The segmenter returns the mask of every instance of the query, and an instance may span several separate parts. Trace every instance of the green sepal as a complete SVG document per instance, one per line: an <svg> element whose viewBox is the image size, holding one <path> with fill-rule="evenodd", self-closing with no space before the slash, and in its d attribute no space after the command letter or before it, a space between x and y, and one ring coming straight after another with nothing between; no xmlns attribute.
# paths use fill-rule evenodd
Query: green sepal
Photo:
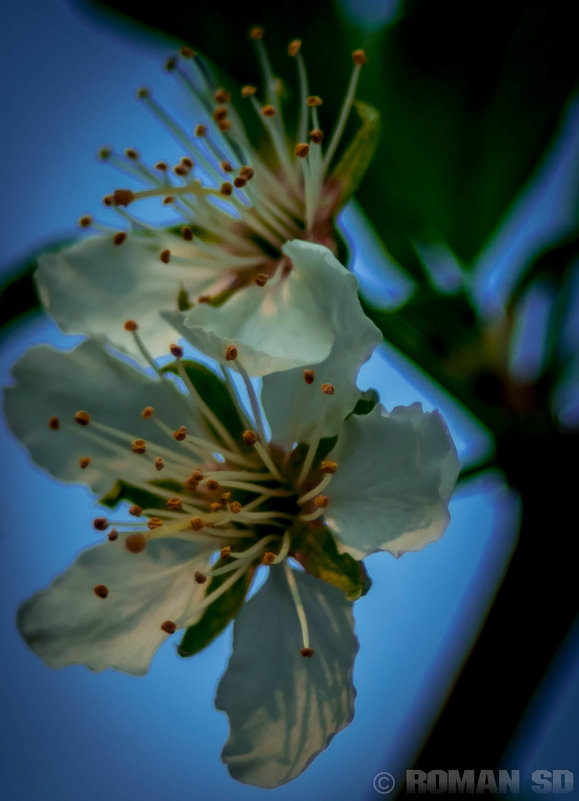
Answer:
<svg viewBox="0 0 579 801"><path fill-rule="evenodd" d="M337 548L334 537L327 528L321 527L314 530L304 527L295 535L292 543L291 554L304 568L307 572L322 580L343 590L349 600L353 601L358 599L369 591L372 582L368 575L363 562L356 560L348 554L340 554Z"/></svg>
<svg viewBox="0 0 579 801"><path fill-rule="evenodd" d="M153 490L149 491L132 485L122 480L117 480L108 492L99 499L99 503L109 508L114 508L122 501L129 502L137 505L144 509L166 509L166 499L155 494ZM151 485L172 493L176 496L182 495L183 491L183 486L179 482L168 480L160 480L156 481L150 481Z"/></svg>
<svg viewBox="0 0 579 801"><path fill-rule="evenodd" d="M379 394L377 390L371 388L362 392L360 397L351 413L348 417L352 415L356 415L363 416L369 414L374 408L379 401Z"/></svg>
<svg viewBox="0 0 579 801"><path fill-rule="evenodd" d="M188 291L183 287L181 287L178 292L177 296L177 300L176 304L179 311L184 312L190 310L194 304L190 301Z"/></svg>
<svg viewBox="0 0 579 801"><path fill-rule="evenodd" d="M183 360L182 364L188 377L202 399L222 422L234 439L239 440L245 428L234 403L225 385L214 372L201 363L191 360ZM177 361L163 366L162 371L178 375Z"/></svg>
<svg viewBox="0 0 579 801"><path fill-rule="evenodd" d="M371 162L377 147L380 135L380 114L377 109L367 103L355 100L354 107L361 121L361 125L332 172L329 180L338 182L343 188L341 192L336 210L342 208L352 196L358 187Z"/></svg>
<svg viewBox="0 0 579 801"><path fill-rule="evenodd" d="M207 608L198 622L187 628L177 649L180 656L185 657L193 656L211 643L227 626L239 611L243 604L251 583L255 570L253 566L246 571L231 588ZM207 596L215 591L228 579L230 574L225 573L213 577L207 591ZM217 567L226 564L229 560L220 559L215 566Z"/></svg>

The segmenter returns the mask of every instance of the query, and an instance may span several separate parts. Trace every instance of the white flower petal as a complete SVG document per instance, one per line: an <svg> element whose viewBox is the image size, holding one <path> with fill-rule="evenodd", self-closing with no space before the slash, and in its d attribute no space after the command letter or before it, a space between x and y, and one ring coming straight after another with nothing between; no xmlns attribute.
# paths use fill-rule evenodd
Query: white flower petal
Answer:
<svg viewBox="0 0 579 801"><path fill-rule="evenodd" d="M356 294L356 281L324 246L296 240L285 244L282 251L291 259L293 269L286 277L275 277L262 288L251 286L240 290L222 306L214 307L209 304L198 304L183 315L183 328L181 332L192 344L213 358L222 361L228 343L237 346L240 360L251 376L262 376L279 371L320 362L328 357L344 317L335 313L334 304L342 303L346 296L351 306Z"/></svg>
<svg viewBox="0 0 579 801"><path fill-rule="evenodd" d="M122 246L113 245L112 237L98 236L85 239L56 253L48 253L40 256L36 279L42 302L63 332L105 337L117 347L141 359L131 336L122 329L126 319L136 319L146 345L155 356L166 353L174 335L167 324L158 318L159 309L176 309L178 291L182 287L196 297L215 277L215 271L195 268L196 247L178 236L160 232L153 235L146 233L129 233ZM170 263L166 264L160 260L160 253L167 249L172 253Z"/></svg>
<svg viewBox="0 0 579 801"><path fill-rule="evenodd" d="M154 469L155 443L183 456L183 447L170 436L159 431L152 420L142 420L141 411L147 406L153 406L162 420L174 430L185 423L192 434L194 425L188 414L187 399L167 383L156 380L108 352L100 343L87 340L71 351L60 351L48 346L31 348L12 370L16 385L5 390L4 405L10 427L28 449L34 461L58 478L88 484L97 492L106 493L117 479L140 481L160 476ZM131 436L129 441L119 441L117 449L110 447L95 426L80 426L73 422L74 415L79 409L88 412L94 421L116 428ZM145 456L131 453L131 441L139 438L146 439L148 446ZM53 415L60 419L60 430L50 430L48 422ZM79 457L91 457L91 464L84 471L79 468Z"/></svg>
<svg viewBox="0 0 579 801"><path fill-rule="evenodd" d="M358 645L353 629L352 605L341 590L302 572L294 572L308 622L313 658L305 658L300 655L301 635L296 609L289 590L283 567L271 568L267 582L240 612L235 621L233 653L227 670L218 687L216 706L229 714L230 735L222 754L232 776L239 781L270 789L297 777L329 743L333 736L352 721L355 693L352 681L353 664Z"/></svg>
<svg viewBox="0 0 579 801"><path fill-rule="evenodd" d="M456 450L444 421L438 412L424 413L420 403L407 407L397 407L389 414L379 405L367 416L354 415L347 420L337 445L328 458L337 461L338 469L324 493L330 498L325 521L346 550L358 559L378 550L386 550L398 556L407 551L419 550L442 535L449 521L447 506L459 472L459 464Z"/></svg>
<svg viewBox="0 0 579 801"><path fill-rule="evenodd" d="M107 542L84 551L67 571L55 580L52 585L23 604L18 613L18 628L29 646L50 667L58 668L73 664L83 664L97 672L110 667L136 675L146 674L156 650L168 637L160 626L167 620L176 621L183 616L193 616L206 588L194 581L195 570L206 570L210 553L197 544L175 539L153 540L141 554L130 553L120 538L117 542ZM108 595L105 599L96 595L93 588L99 584L108 588Z"/></svg>
<svg viewBox="0 0 579 801"><path fill-rule="evenodd" d="M263 381L262 400L271 428L273 441L288 447L294 442L308 440L316 430L321 437L333 436L339 431L344 419L353 408L360 395L356 380L359 369L382 339L380 331L364 314L358 299L358 283L354 275L340 267L340 272L320 281L317 294L319 312L331 325L335 337L330 355L318 365L311 359L306 365L315 369L316 381L311 385L305 385L302 368L266 376ZM294 250L300 249L304 256L310 254L301 247L306 244L291 242L284 249L294 257ZM331 383L335 390L333 396L324 395L320 388L323 383ZM312 275L316 275L316 266L312 259L309 265Z"/></svg>

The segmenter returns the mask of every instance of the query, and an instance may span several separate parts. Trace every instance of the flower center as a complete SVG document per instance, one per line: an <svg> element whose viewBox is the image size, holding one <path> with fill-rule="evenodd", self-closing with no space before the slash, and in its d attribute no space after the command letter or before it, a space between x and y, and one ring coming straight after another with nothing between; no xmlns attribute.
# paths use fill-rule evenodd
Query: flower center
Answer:
<svg viewBox="0 0 579 801"><path fill-rule="evenodd" d="M116 494L112 501L129 500L131 521L97 517L93 524L97 530L107 532L109 540L117 540L119 529L124 530L126 548L138 555L152 540L168 537L203 543L220 553L222 559L207 573L194 576L199 583L222 573L236 574L251 567L281 563L291 553L293 536L302 528L322 518L329 503L324 491L338 468L335 462L318 456L324 415L310 439L285 448L271 441L268 423L253 382L248 376L236 347L228 345L221 366L223 378L222 390L226 392L243 430L237 436L220 420L195 385L195 378L180 346L170 346L175 363L161 370L142 342L136 321L128 320L124 325L155 372L158 380L167 386L167 400L174 409L175 396L182 404L182 423L176 427L169 425L163 406L146 405L139 415L151 428L150 436L137 436L134 431L106 424L88 411L79 409L70 422L52 415L47 424L56 432L71 427L85 444L85 451L78 454L79 470L97 469L110 474L113 465ZM332 384L320 383L312 369L305 369L303 379L312 392L320 392L331 405L334 392ZM174 377L187 392L175 392Z"/></svg>
<svg viewBox="0 0 579 801"><path fill-rule="evenodd" d="M216 86L202 58L187 46L166 62L167 70L177 78L203 109L203 120L186 129L144 88L137 95L185 150L181 161L171 167L165 160L147 166L133 147L120 156L107 147L99 155L119 170L147 187L143 189L118 189L103 200L134 230L145 231L151 227L133 214L134 201L157 196L176 213L173 227L180 228L181 236L192 244L190 265L216 268L216 280L198 300L218 304L246 285L264 286L277 272L292 269L280 249L290 239L307 239L337 249L332 218L342 190L340 182L332 178L330 167L341 140L352 105L365 55L360 49L352 54L354 67L335 129L326 144L317 113L323 100L310 94L300 40L291 41L287 54L296 61L299 88L298 119L292 130L284 121L280 99L282 85L272 72L260 27L249 32L256 47L263 79L263 100L258 102L256 86L243 86L241 100L250 105L248 111L258 119L263 134L258 144L253 143L228 91ZM163 263L171 261L171 248L163 248L158 255ZM113 235L114 244L122 245L127 239L126 230ZM87 215L79 220L82 228L95 224Z"/></svg>

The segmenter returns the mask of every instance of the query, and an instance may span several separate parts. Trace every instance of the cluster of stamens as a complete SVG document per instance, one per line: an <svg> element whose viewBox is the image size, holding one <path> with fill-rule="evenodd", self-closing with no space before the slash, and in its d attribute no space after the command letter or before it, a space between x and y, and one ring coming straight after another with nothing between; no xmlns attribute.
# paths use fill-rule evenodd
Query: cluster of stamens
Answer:
<svg viewBox="0 0 579 801"><path fill-rule="evenodd" d="M166 63L167 70L179 80L202 108L203 121L186 129L168 113L147 88L139 90L138 97L179 143L185 154L174 166L163 160L148 166L133 147L120 155L105 147L100 152L101 158L146 187L142 190L121 188L104 198L104 202L129 225L129 232L151 229L147 223L133 214L134 201L156 197L175 212L182 239L192 244L190 256L184 256L182 246L177 257L168 247L160 249L159 260L166 264L176 259L193 267L216 269L215 280L197 300L201 302L216 301L251 283L262 287L279 272L291 267L282 259L281 246L290 239L305 239L335 247L334 235L331 221L341 190L331 178L330 167L340 143L355 96L360 70L366 59L361 49L352 54L354 67L339 118L331 136L324 136L317 113L323 99L310 93L300 40L291 41L287 54L296 61L299 87L299 111L295 131L291 133L284 123L280 98L280 80L274 77L264 44L262 28L253 28L249 35L256 45L264 84L264 101L259 103L257 86L243 86L240 97L260 119L269 146L265 148L251 142L229 91L216 86L202 58L187 46ZM110 235L114 244L120 246L127 240L127 230L114 231L85 215L78 221L83 229L94 225ZM182 303L192 305L188 297Z"/></svg>
<svg viewBox="0 0 579 801"><path fill-rule="evenodd" d="M207 572L195 571L191 579L201 585L218 575L231 574L200 602L202 610L226 592L246 571L281 563L291 554L295 523L320 525L329 501L324 492L338 468L332 459L316 460L325 415L321 415L317 429L308 440L284 449L268 440L267 423L257 392L242 363L237 347L227 346L220 366L224 383L246 430L235 438L199 394L189 373L180 345L169 347L182 388L177 397L183 402L183 423L175 429L163 421L163 409L146 405L139 416L151 426L151 436L146 438L104 423L85 410L78 410L70 420L53 416L48 419L49 429L57 431L71 427L86 444L86 450L78 455L79 470L100 469L105 472L111 457L124 473L115 477L154 500L148 508L133 504L128 509L130 520L111 520L101 515L93 521L94 528L115 542L124 531L124 545L133 555L143 552L150 541L166 537L204 543L220 557ZM127 320L125 329L174 398L176 385L168 372L160 369L147 350L135 321ZM286 571L302 629L304 656L311 656L307 623L299 595L286 561ZM313 369L302 372L305 384L326 397L331 405L334 385L319 382ZM167 634L188 625L185 619L158 623ZM98 583L92 590L100 600L114 595L114 589ZM136 460L144 460L150 471L135 470ZM245 397L234 377L234 372L241 376Z"/></svg>

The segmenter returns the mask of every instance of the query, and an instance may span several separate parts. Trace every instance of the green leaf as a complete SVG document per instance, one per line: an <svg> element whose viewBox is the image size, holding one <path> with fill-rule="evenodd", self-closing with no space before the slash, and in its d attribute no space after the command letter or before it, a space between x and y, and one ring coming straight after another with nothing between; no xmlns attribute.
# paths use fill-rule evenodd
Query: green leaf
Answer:
<svg viewBox="0 0 579 801"><path fill-rule="evenodd" d="M235 405L225 385L214 372L201 363L191 360L183 360L182 363L188 377L202 399L211 409L235 439L240 438L245 428ZM163 367L163 371L178 375L177 362L173 362Z"/></svg>
<svg viewBox="0 0 579 801"><path fill-rule="evenodd" d="M340 203L336 210L344 206L356 191L374 157L380 135L380 113L372 105L356 100L354 107L362 123L354 137L349 143L331 174L330 179L336 180L345 187L345 191L340 196Z"/></svg>
<svg viewBox="0 0 579 801"><path fill-rule="evenodd" d="M304 527L296 536L292 543L291 555L302 565L307 572L343 590L349 600L356 600L367 593L371 585L371 581L362 562L356 560L347 554L339 554L333 535L324 526L313 530Z"/></svg>
<svg viewBox="0 0 579 801"><path fill-rule="evenodd" d="M186 629L178 648L179 655L183 657L189 657L199 652L213 641L226 627L239 611L243 604L254 574L254 568L250 567L230 589L218 598L207 608L199 621ZM213 577L207 591L207 595L215 592L230 575L226 573ZM219 566L225 564L226 560L220 559L215 565Z"/></svg>

